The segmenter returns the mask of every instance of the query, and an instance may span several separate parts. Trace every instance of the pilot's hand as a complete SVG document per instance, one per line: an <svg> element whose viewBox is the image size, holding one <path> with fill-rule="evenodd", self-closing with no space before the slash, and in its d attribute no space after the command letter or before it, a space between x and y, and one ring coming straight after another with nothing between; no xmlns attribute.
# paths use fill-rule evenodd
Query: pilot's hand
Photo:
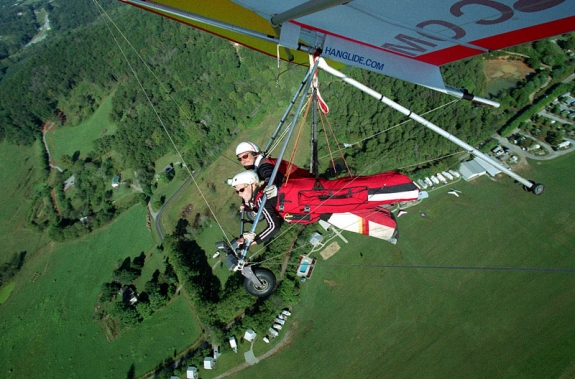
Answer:
<svg viewBox="0 0 575 379"><path fill-rule="evenodd" d="M256 235L256 233L250 232L246 232L242 234L245 241L250 241L248 242L253 243L255 239Z"/></svg>
<svg viewBox="0 0 575 379"><path fill-rule="evenodd" d="M277 196L277 187L274 185L270 185L264 189L264 191L268 199L269 199L273 198Z"/></svg>

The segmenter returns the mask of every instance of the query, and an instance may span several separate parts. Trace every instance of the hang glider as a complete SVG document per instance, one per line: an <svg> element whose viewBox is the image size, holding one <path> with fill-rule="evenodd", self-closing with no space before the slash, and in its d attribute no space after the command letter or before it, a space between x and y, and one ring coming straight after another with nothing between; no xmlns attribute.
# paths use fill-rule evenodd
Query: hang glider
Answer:
<svg viewBox="0 0 575 379"><path fill-rule="evenodd" d="M300 65L309 65L308 54L318 54L334 67L354 66L424 86L470 100L470 94L445 86L439 69L442 65L488 52L573 31L575 27L575 7L570 0L414 0L392 1L370 0L197 0L193 1L177 0L119 0L126 3L209 32L240 44Z"/></svg>

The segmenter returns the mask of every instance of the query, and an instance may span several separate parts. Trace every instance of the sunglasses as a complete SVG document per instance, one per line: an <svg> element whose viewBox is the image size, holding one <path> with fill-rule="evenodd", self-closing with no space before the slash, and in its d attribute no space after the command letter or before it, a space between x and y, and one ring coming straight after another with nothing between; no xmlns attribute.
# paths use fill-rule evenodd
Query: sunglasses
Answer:
<svg viewBox="0 0 575 379"><path fill-rule="evenodd" d="M238 157L238 161L240 161L244 160L248 158L250 154L248 153L246 153Z"/></svg>
<svg viewBox="0 0 575 379"><path fill-rule="evenodd" d="M235 191L237 194L242 193L246 190L247 187L244 187L238 190L235 190Z"/></svg>

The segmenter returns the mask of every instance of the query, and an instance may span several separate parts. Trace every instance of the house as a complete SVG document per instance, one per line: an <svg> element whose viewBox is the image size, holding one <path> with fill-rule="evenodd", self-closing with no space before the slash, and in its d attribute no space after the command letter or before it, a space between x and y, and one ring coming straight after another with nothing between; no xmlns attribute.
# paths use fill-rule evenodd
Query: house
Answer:
<svg viewBox="0 0 575 379"><path fill-rule="evenodd" d="M238 347L237 342L235 336L231 336L229 339L230 346L235 353L237 353Z"/></svg>
<svg viewBox="0 0 575 379"><path fill-rule="evenodd" d="M75 179L74 174L64 181L64 191L67 191L70 187L74 185Z"/></svg>
<svg viewBox="0 0 575 379"><path fill-rule="evenodd" d="M491 150L496 156L500 156L504 154L504 152L503 148L499 145L495 147L495 148Z"/></svg>
<svg viewBox="0 0 575 379"><path fill-rule="evenodd" d="M309 243L313 246L315 247L321 244L322 239L323 241L323 236L319 233L318 232L314 232L310 238Z"/></svg>
<svg viewBox="0 0 575 379"><path fill-rule="evenodd" d="M251 329L247 329L244 335L244 339L249 342L251 342L255 340L257 336L256 332Z"/></svg>
<svg viewBox="0 0 575 379"><path fill-rule="evenodd" d="M215 368L215 361L213 357L209 357L209 356L204 358L204 369L210 370Z"/></svg>
<svg viewBox="0 0 575 379"><path fill-rule="evenodd" d="M194 366L188 366L186 373L186 378L189 379L197 379L199 378L198 369Z"/></svg>
<svg viewBox="0 0 575 379"><path fill-rule="evenodd" d="M118 188L120 186L120 182L121 178L120 175L115 175L112 180L112 187L114 188Z"/></svg>
<svg viewBox="0 0 575 379"><path fill-rule="evenodd" d="M138 299L137 300L137 295L133 288L132 288L128 286L125 286L120 289L119 294L122 298L124 302L133 306L137 303Z"/></svg>

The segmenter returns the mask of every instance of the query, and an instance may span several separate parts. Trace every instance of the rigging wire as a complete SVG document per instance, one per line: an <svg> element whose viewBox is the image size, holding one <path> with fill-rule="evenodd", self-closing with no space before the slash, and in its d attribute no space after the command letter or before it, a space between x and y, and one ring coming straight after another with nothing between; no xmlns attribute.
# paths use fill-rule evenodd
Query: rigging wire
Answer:
<svg viewBox="0 0 575 379"><path fill-rule="evenodd" d="M575 273L575 268L556 268L534 267L494 267L472 266L447 266L425 265L394 265L372 264L330 264L326 263L316 264L310 264L311 267L349 267L372 268L408 269L435 269L458 270L487 271L508 271L531 272L542 272L565 273ZM299 263L266 262L267 265L275 265L284 264L290 266L298 266Z"/></svg>
<svg viewBox="0 0 575 379"><path fill-rule="evenodd" d="M138 75L126 55L118 40L109 25L108 20L116 29L144 64L153 75L162 88L166 89L144 60L137 52L133 45L129 42L127 38L99 3L98 0L93 0L108 29L138 84L152 109L159 121L159 122L171 143L177 154L184 164L188 173L200 195L204 201L216 223L222 232L225 238L229 243L229 239L223 227L219 221L212 208L205 196L199 185L195 179L194 174L190 169L177 146L156 108L147 93ZM175 101L170 94L170 98L175 102Z"/></svg>
<svg viewBox="0 0 575 379"><path fill-rule="evenodd" d="M180 111L185 114L191 122L190 114L180 106L170 94L168 90L155 74L123 33L110 17L97 0L93 0L99 11L123 56L137 81L148 102L152 108L161 125L173 146L176 152L184 164L197 189L225 238L229 242L226 232L214 212L190 170L171 135L144 88L138 76L133 67L130 63L119 42L109 26L108 21L106 21L106 17L119 33L153 76L165 92L176 105ZM358 144L399 126L411 120L407 120L403 122L358 141L355 142L351 145ZM286 128L280 137L270 149L270 152L274 150L285 137L289 128ZM459 100L458 99L422 114L424 115L451 104ZM391 153L389 150L388 153L364 170L362 174L371 168L376 163ZM261 252L265 248L263 247L250 256L250 259ZM275 240L285 233L285 232L273 238ZM299 224L293 224L286 232L292 228ZM309 108L309 106L306 106L306 115ZM305 122L305 117L301 125ZM257 262L251 262L252 265ZM396 148L403 143L394 147ZM325 158L327 155L320 158ZM338 143L339 150L341 150ZM300 132L301 135L301 127Z"/></svg>
<svg viewBox="0 0 575 379"><path fill-rule="evenodd" d="M398 148L407 142L410 138L406 138L404 141L394 146L394 149L389 150L383 155L378 159L359 173L360 176L365 173L381 161L391 154L394 150ZM374 137L380 134L395 128L413 120L408 119L385 130L376 133L359 141L355 142L358 144L364 141ZM425 115L437 111L455 103L461 99L457 99L444 104L439 106L422 114ZM273 237L272 241L268 242L268 244L276 240L285 234L294 227L299 224L295 223L281 233ZM267 261L271 259L274 259L284 254L279 254L279 255L263 260L256 262L249 262L252 264L259 264ZM265 246L259 249L252 254L249 258L251 259L261 253L265 248ZM432 161L443 158L441 157L430 160ZM459 150L458 152L452 154L450 155L460 154ZM425 130L424 128L420 128L419 131ZM329 154L322 157L323 158L329 156ZM424 162L416 164L417 165L421 164ZM353 181L349 184L353 183ZM322 205L320 204L318 207Z"/></svg>

